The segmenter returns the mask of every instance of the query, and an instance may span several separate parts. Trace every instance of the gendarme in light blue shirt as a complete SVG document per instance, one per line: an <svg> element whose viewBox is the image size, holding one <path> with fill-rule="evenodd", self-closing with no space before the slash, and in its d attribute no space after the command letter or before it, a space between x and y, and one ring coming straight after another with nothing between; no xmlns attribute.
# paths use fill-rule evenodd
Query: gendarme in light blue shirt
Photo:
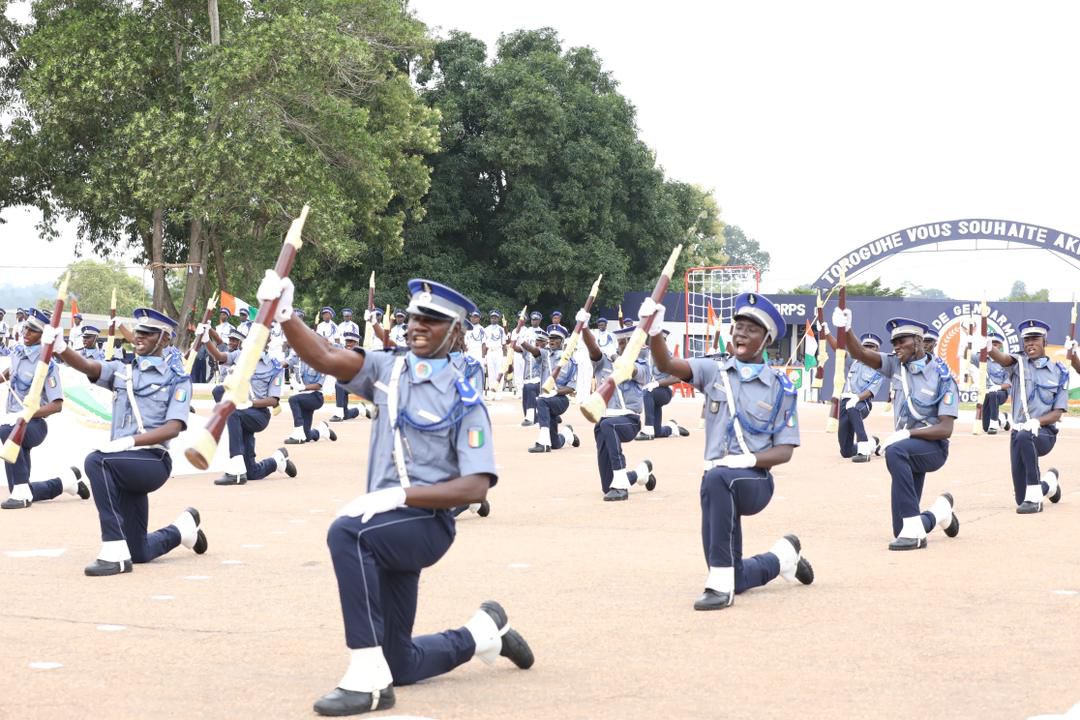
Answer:
<svg viewBox="0 0 1080 720"><path fill-rule="evenodd" d="M269 397L281 398L284 375L284 368L280 362L271 358L264 352L257 363L250 382L251 391L250 396L252 400L263 399ZM237 362L243 349L227 352L223 365L232 367Z"/></svg>
<svg viewBox="0 0 1080 720"><path fill-rule="evenodd" d="M1062 364L1044 357L1034 361L1023 354L1011 354L1015 362L1007 368L1011 385L1012 402L1015 421L1020 424L1030 418L1038 418L1054 409L1067 409L1068 399L1069 372ZM1019 376L1020 363L1024 363L1024 390L1027 397L1028 414L1024 413L1024 405L1018 392L1021 392Z"/></svg>
<svg viewBox="0 0 1080 720"><path fill-rule="evenodd" d="M190 408L192 387L190 378L184 371L180 355L167 352L163 358L136 357L133 363L125 364L117 360L101 362L101 374L95 384L113 391L111 440L139 434L138 421L131 408L127 388L130 383L142 422L144 431L160 427L170 420L178 420L186 428Z"/></svg>
<svg viewBox="0 0 1080 720"><path fill-rule="evenodd" d="M872 397L876 395L884 380L883 375L878 371L855 359L848 372L844 388L844 393L852 393L858 396L869 390Z"/></svg>
<svg viewBox="0 0 1080 720"><path fill-rule="evenodd" d="M938 424L941 416L958 417L959 400L956 382L945 362L939 357L927 355L924 363L909 362L904 368L910 400L904 389L900 361L895 354L878 352L881 362L880 374L892 379L894 422L895 429L910 429Z"/></svg>
<svg viewBox="0 0 1080 720"><path fill-rule="evenodd" d="M23 411L22 401L29 391L42 351L42 345L39 343L33 346L17 345L11 350L10 389L15 392L8 392L7 405L7 412L12 413ZM50 361L44 385L41 393L40 404L44 405L58 399L63 400L63 390L56 361Z"/></svg>
<svg viewBox="0 0 1080 720"><path fill-rule="evenodd" d="M648 383L649 372L647 363L639 359L635 363L634 371L630 379L617 385L607 405L606 416L630 415L640 415L643 409L643 386ZM594 377L598 386L606 380L613 372L613 361L604 356L599 360L593 361Z"/></svg>

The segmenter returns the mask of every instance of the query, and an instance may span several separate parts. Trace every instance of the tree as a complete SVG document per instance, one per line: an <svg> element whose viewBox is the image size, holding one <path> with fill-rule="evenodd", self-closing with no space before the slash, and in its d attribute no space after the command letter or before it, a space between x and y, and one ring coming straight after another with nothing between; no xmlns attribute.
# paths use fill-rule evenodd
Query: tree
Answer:
<svg viewBox="0 0 1080 720"><path fill-rule="evenodd" d="M1005 301L1028 302L1049 302L1049 290L1045 288L1028 293L1025 282L1019 280L1014 282L1009 295L1000 300Z"/></svg>
<svg viewBox="0 0 1080 720"><path fill-rule="evenodd" d="M436 43L431 59L416 75L424 99L440 116L441 150L429 156L432 177L423 220L406 224L403 252L374 251L368 264L381 269L379 298L401 301L405 277L416 275L449 282L483 306L517 311L524 304L534 306L581 302L598 274L604 273L600 303L614 305L628 288L651 287L672 247L692 236L703 254L713 253L717 243L717 206L706 207L707 193L686 184L667 182L652 153L638 137L633 106L618 92L616 83L590 48L564 49L555 31L547 28L502 35L489 63L485 43L459 31ZM679 267L686 267L692 254L686 254ZM386 298L384 287L397 291ZM343 284L338 276L326 282Z"/></svg>
<svg viewBox="0 0 1080 720"><path fill-rule="evenodd" d="M151 297L140 280L128 274L124 267L116 262L99 262L92 260L80 260L68 266L67 272L71 272L68 289L69 296L76 299L81 313L108 314L111 307L111 298L114 287L117 294L117 311L119 315L130 316L135 307L146 307ZM38 307L49 308L53 306L54 298L43 298ZM57 289L63 277L63 273L52 286Z"/></svg>
<svg viewBox="0 0 1080 720"><path fill-rule="evenodd" d="M944 299L948 297L945 292L936 288L926 288L911 281L906 281L901 284L900 289L905 297L925 299Z"/></svg>
<svg viewBox="0 0 1080 720"><path fill-rule="evenodd" d="M436 113L423 105L410 83L408 70L428 49L424 27L408 13L402 0L271 0L257 4L208 4L181 0L136 4L94 0L40 0L32 5L32 25L0 24L0 112L15 116L0 146L0 177L13 178L7 186L0 182L0 202L27 202L42 209L44 232L55 232L56 219L67 216L77 221L81 240L100 254L122 245L135 245L154 271L154 303L179 316L182 323L210 292L206 280L250 294L263 268L272 264L287 225L306 201L313 206L304 234L308 243L294 271L300 287L317 286L328 270L355 262L367 252L399 252L405 223L419 218L429 178L422 156L437 149ZM185 262L204 271L188 274L179 308L172 308L164 265Z"/></svg>
<svg viewBox="0 0 1080 720"><path fill-rule="evenodd" d="M904 291L900 288L890 288L882 285L880 279L875 279L868 283L846 283L846 292L848 296L875 297L904 297ZM777 291L781 294L814 295L816 291L812 285L804 285L785 291Z"/></svg>
<svg viewBox="0 0 1080 720"><path fill-rule="evenodd" d="M769 268L771 254L761 249L759 242L747 237L741 228L735 225L725 225L724 230L724 249L728 257L726 265L754 265L763 275Z"/></svg>

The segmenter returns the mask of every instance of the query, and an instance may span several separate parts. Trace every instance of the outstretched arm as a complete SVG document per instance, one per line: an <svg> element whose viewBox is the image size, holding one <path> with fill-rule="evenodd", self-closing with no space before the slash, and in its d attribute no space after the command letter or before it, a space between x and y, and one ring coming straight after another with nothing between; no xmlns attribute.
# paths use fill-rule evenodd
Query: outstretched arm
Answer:
<svg viewBox="0 0 1080 720"><path fill-rule="evenodd" d="M692 376L692 370L688 360L673 357L668 350L666 343L661 333L649 338L649 346L656 370L671 375L674 380L666 385L664 380L659 385L665 386L684 381L689 381Z"/></svg>

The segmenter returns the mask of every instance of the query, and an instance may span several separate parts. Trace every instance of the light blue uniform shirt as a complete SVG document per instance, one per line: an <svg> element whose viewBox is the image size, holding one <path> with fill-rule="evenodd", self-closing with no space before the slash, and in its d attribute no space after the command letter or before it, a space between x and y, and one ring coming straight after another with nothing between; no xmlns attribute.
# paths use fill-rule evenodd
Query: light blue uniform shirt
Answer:
<svg viewBox="0 0 1080 720"><path fill-rule="evenodd" d="M914 410L921 418L912 413L901 379L901 363L895 354L878 352L881 362L880 372L884 377L891 378L894 395L893 403L894 425L896 429L911 429L939 424L941 416L958 417L959 400L956 382L945 362L939 357L926 355L926 364L919 366L909 362L906 366L908 390L911 394L910 400Z"/></svg>
<svg viewBox="0 0 1080 720"><path fill-rule="evenodd" d="M878 371L855 359L848 372L843 393L851 393L859 395L867 391L871 391L871 397L877 394L884 380L883 375Z"/></svg>
<svg viewBox="0 0 1080 720"><path fill-rule="evenodd" d="M250 396L252 400L256 400L270 397L281 398L284 375L284 368L280 362L271 358L264 352L257 363L250 382L251 391ZM237 362L242 350L235 350L227 353L226 360L222 364L231 367Z"/></svg>
<svg viewBox="0 0 1080 720"><path fill-rule="evenodd" d="M691 384L705 395L705 460L717 460L728 454L743 454L733 427L733 417L738 417L747 448L752 454L779 445L799 446L800 442L797 414L797 391L784 374L765 366L754 376L745 380L741 378L734 358L729 357L722 360L698 358L688 360L692 371ZM721 373L726 373L736 400L733 412Z"/></svg>
<svg viewBox="0 0 1080 720"><path fill-rule="evenodd" d="M314 369L300 358L296 353L292 353L287 360L290 367L294 369L296 376L303 385L319 384L320 385L324 384L325 374L321 373Z"/></svg>
<svg viewBox="0 0 1080 720"><path fill-rule="evenodd" d="M130 405L127 388L130 383L142 421L144 431L160 427L170 420L178 420L186 428L190 408L192 387L190 377L185 373L179 354L166 353L157 364L151 358L137 357L130 366L117 360L101 362L101 374L95 384L113 391L111 440L139 434L138 423Z"/></svg>
<svg viewBox="0 0 1080 720"><path fill-rule="evenodd" d="M572 387L576 386L578 370L578 362L571 357L561 371L559 376L556 381L556 388L567 387ZM560 357L562 351L560 350Z"/></svg>
<svg viewBox="0 0 1080 720"><path fill-rule="evenodd" d="M1038 418L1052 410L1068 408L1068 397L1069 372L1062 364L1045 357L1034 361L1021 354L1012 354L1015 363L1007 368L1011 385L1013 412L1016 423L1021 423L1030 418L1024 412L1024 405L1017 393L1021 391L1019 377L1019 363L1024 362L1025 384L1024 390L1027 396L1027 407L1031 418Z"/></svg>
<svg viewBox="0 0 1080 720"><path fill-rule="evenodd" d="M487 474L492 486L497 482L490 421L487 410L472 380L466 378L461 367L466 361L459 356L426 377L418 378L420 367L414 373L408 366L408 358L398 380L398 426L401 433L408 477L411 485L432 485L473 474ZM363 369L344 386L350 391L372 401L379 409L372 423L367 482L368 492L401 486L393 458L393 439L387 393L396 358L406 355L404 351L366 351ZM475 399L475 404L467 405L462 402L463 392Z"/></svg>
<svg viewBox="0 0 1080 720"><path fill-rule="evenodd" d="M648 365L640 359L636 361L634 371L630 379L617 385L608 402L606 416L625 415L640 415L643 409L642 388L648 381ZM594 377L598 386L606 380L613 372L613 361L605 357L593 362Z"/></svg>
<svg viewBox="0 0 1080 720"><path fill-rule="evenodd" d="M9 381L12 392L8 391L7 408L8 413L21 412L23 408L21 401L28 394L42 351L42 345L39 343L33 346L17 345L12 349ZM40 405L45 405L55 400L63 400L63 390L56 361L50 361L40 400Z"/></svg>
<svg viewBox="0 0 1080 720"><path fill-rule="evenodd" d="M546 349L539 349L540 356L535 356L526 351L525 354L525 371L523 377L523 382L531 382L536 381L543 382L551 373L551 363L550 352Z"/></svg>
<svg viewBox="0 0 1080 720"><path fill-rule="evenodd" d="M104 361L105 357L103 350L95 346L90 348L82 347L77 349L76 352L84 358L100 362Z"/></svg>
<svg viewBox="0 0 1080 720"><path fill-rule="evenodd" d="M1009 370L1001 365L988 358L987 363L987 374L986 381L987 387L994 385L1001 385L1010 382L1009 377Z"/></svg>

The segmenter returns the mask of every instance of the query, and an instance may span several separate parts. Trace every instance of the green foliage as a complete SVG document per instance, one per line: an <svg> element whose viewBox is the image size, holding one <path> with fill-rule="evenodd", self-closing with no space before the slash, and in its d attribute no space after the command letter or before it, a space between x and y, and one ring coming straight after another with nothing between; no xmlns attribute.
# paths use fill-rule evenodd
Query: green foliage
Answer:
<svg viewBox="0 0 1080 720"><path fill-rule="evenodd" d="M906 281L901 284L900 289L905 297L924 299L947 299L946 292L936 288L926 288L911 281Z"/></svg>
<svg viewBox="0 0 1080 720"><path fill-rule="evenodd" d="M489 63L484 43L458 31L436 44L431 59L416 75L424 98L440 115L441 151L430 156L432 179L423 221L406 225L403 253L371 253L369 264L380 269L380 298L393 287L392 301L403 301L403 280L412 275L447 281L485 307L517 312L521 306L549 307L582 301L597 275L603 273L600 304L614 305L628 288L651 287L675 243L690 241L694 248L682 256L676 284L681 283L682 269L705 258L721 258L719 210L709 194L687 184L667 182L652 153L638 138L633 109L591 48L563 48L555 31L546 28L503 35Z"/></svg>
<svg viewBox="0 0 1080 720"><path fill-rule="evenodd" d="M904 288L890 288L882 285L880 279L875 279L868 283L846 283L846 292L848 296L875 297L904 297ZM815 295L815 288L810 285L805 285L786 290L781 290L776 294Z"/></svg>
<svg viewBox="0 0 1080 720"><path fill-rule="evenodd" d="M1014 282L1009 295L1000 300L1005 301L1032 302L1049 302L1049 290L1045 288L1032 292L1028 292L1025 282L1019 280Z"/></svg>
<svg viewBox="0 0 1080 720"><path fill-rule="evenodd" d="M726 225L724 229L724 250L728 256L727 265L754 265L762 274L768 270L771 258L769 253L761 249L760 244L756 240L747 237L741 228L735 225Z"/></svg>
<svg viewBox="0 0 1080 720"><path fill-rule="evenodd" d="M69 265L68 270L71 274L68 289L69 295L77 300L80 312L106 315L110 312L112 291L115 287L117 294L117 314L125 316L130 316L135 307L145 307L149 305L150 296L139 279L132 276L117 262L99 262L92 260L81 260ZM39 307L51 308L55 298L47 298L39 303ZM58 288L63 277L62 273L53 286Z"/></svg>

